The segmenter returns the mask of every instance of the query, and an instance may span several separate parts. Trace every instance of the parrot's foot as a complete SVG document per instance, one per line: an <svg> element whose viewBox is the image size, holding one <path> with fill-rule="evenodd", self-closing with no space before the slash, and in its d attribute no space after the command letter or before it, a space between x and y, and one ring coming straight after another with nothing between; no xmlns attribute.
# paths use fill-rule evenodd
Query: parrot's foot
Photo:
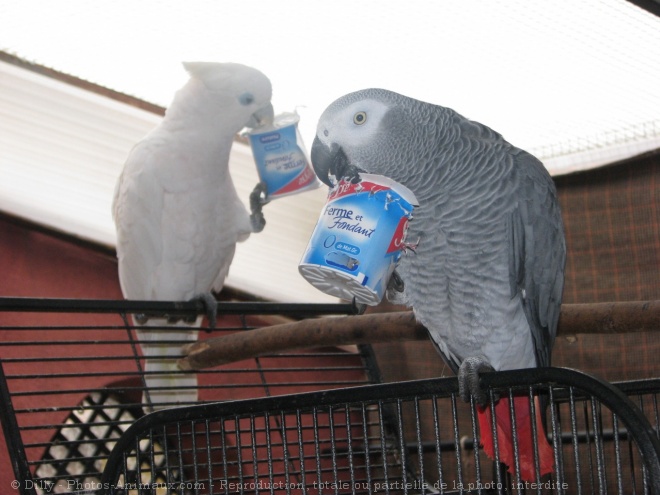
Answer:
<svg viewBox="0 0 660 495"><path fill-rule="evenodd" d="M345 170L343 177L344 179L352 184L358 184L361 180L359 175L362 171L361 169L353 165L349 165Z"/></svg>
<svg viewBox="0 0 660 495"><path fill-rule="evenodd" d="M458 371L459 393L460 397L466 402L470 402L470 397L473 397L477 404L481 406L486 406L489 402L488 397L481 387L479 381L479 374L485 372L492 372L496 370L487 362L485 358L480 357L470 357L465 359L460 366Z"/></svg>
<svg viewBox="0 0 660 495"><path fill-rule="evenodd" d="M262 211L264 205L269 202L266 198L267 192L267 185L263 182L259 182L255 187L250 195L250 203L251 213L250 218L252 230L255 234L261 232L265 226L266 221Z"/></svg>
<svg viewBox="0 0 660 495"><path fill-rule="evenodd" d="M355 313L356 315L360 315L364 314L367 308L367 304L357 302L356 298L354 297L352 301L352 303L355 309Z"/></svg>
<svg viewBox="0 0 660 495"><path fill-rule="evenodd" d="M420 238L418 238L416 242L412 243L403 243L403 250L405 254L409 251L410 251L415 254L420 242Z"/></svg>
<svg viewBox="0 0 660 495"><path fill-rule="evenodd" d="M199 301L204 305L206 314L209 324L209 328L215 328L217 320L218 303L214 296L209 292L207 293L202 293L198 295L191 299L191 302ZM192 317L193 322L197 317Z"/></svg>
<svg viewBox="0 0 660 495"><path fill-rule="evenodd" d="M392 273L388 282L387 290L402 293L404 290L405 285L403 280L395 269Z"/></svg>

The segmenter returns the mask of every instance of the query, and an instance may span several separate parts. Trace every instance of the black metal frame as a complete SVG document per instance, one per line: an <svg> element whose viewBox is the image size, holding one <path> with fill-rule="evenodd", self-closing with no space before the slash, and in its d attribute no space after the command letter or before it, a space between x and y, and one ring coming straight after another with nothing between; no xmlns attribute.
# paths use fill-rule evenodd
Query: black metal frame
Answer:
<svg viewBox="0 0 660 495"><path fill-rule="evenodd" d="M12 402L10 393L8 389L2 365L0 362L0 421L12 462L12 466L17 480L26 481L32 481L32 476L30 472L29 466ZM27 493L34 493L33 491Z"/></svg>
<svg viewBox="0 0 660 495"><path fill-rule="evenodd" d="M48 312L134 314L144 314L165 315L173 317L183 317L204 315L206 310L204 304L198 300L180 302L172 301L109 300L91 299L26 298L18 297L0 297L0 312ZM309 316L332 315L354 315L360 312L361 308L354 303L287 303L265 302L236 302L220 301L219 306L219 313L227 315L270 315L293 316L300 318Z"/></svg>
<svg viewBox="0 0 660 495"><path fill-rule="evenodd" d="M47 397L57 393L49 390L35 392L36 401L26 413L25 407L15 409L14 394L7 383L15 376L5 375L6 367L21 359L15 359L14 350L16 342L2 341L2 331L6 328L14 331L33 332L36 340L17 344L21 346L33 345L44 350L41 355L48 355L48 343L38 341L52 331L72 331L81 336L71 340L57 340L56 347L64 345L71 349L77 346L92 347L109 343L114 345L114 337L108 337L106 342L95 341L87 336L87 329L98 329L109 334L116 331L124 335L119 343L133 347L130 356L109 357L106 359L131 359L133 367L141 369L136 343L131 336L133 327L129 322L128 316L132 314L150 314L175 318L183 318L204 314L206 309L200 302L138 301L81 299L17 298L0 297L0 312L27 315L25 327L3 327L0 323L0 349L7 352L0 356L0 418L12 466L22 495L37 495L36 487L43 486L43 479L31 470L36 468L35 460L26 454L26 446L21 435L22 430L17 417L40 409L39 392ZM219 315L238 317L241 322L238 327L218 328L214 331L249 331L251 327L244 318L253 316L260 317L269 315L286 316L297 319L330 315L345 315L358 314L361 310L354 304L335 304L251 302L219 301ZM47 313L46 318L56 314L82 313L115 315L119 316L117 325L100 327L84 324L67 326L55 325L51 326L31 325L27 316L33 313ZM370 346L360 346L357 357L364 377L359 383L369 383L381 377ZM36 369L29 374L37 378L47 377L41 369L45 359L66 364L70 357L54 355L46 358L26 358L25 362ZM76 380L76 376L93 375L96 358L80 358L79 372L61 374L63 380ZM273 371L267 367L263 369L258 358L254 362L268 395L270 386L274 386L262 374ZM103 414L103 405L91 403L87 409L94 414ZM100 373L111 380L124 373ZM333 352L319 351L318 356L332 356ZM209 374L222 373L223 369L200 372ZM75 412L70 404L59 410ZM143 404L130 404L126 407L139 409ZM305 383L306 387L319 387L323 384ZM66 441L58 432L53 439ZM340 373L342 369L339 364L333 373ZM309 360L318 354L309 352ZM335 385L344 386L339 379ZM121 390L132 389L121 385ZM297 369L296 363L288 366ZM280 361L285 362L287 358L283 356ZM85 388L74 385L70 388ZM89 429L85 424L82 428Z"/></svg>
<svg viewBox="0 0 660 495"><path fill-rule="evenodd" d="M103 460L107 462L101 485L116 483L116 474L111 474L126 456L120 453L122 448L129 448L137 435L168 424L178 425L198 421L209 423L211 418L249 416L253 414L283 414L290 411L294 416L309 408L362 407L368 403L377 403L379 416L377 445L365 447L367 455L377 455L384 459L395 451L396 465L403 479L416 480L422 457L436 455L440 448L445 452L454 452L457 462L463 450L470 450L478 464L479 456L479 435L474 423L474 405L471 406L472 432L464 438L448 442L429 442L418 435L413 442L403 436L401 402L409 400L416 404L428 397L447 399L452 406L453 428L458 431L456 409L465 406L456 399L457 383L456 378L450 378L388 384L381 384L380 373L370 346L361 346L359 355L366 378L363 383L379 385L331 384L348 388L236 401L216 402L156 412L134 421L122 435L111 455L104 454ZM492 401L497 395L540 394L552 404L587 399L598 406L603 405L611 410L625 428L594 432L560 432L558 419L554 412L550 414L549 431L564 443L597 443L602 440L616 442L632 438L645 464L643 494L653 489L660 495L660 469L659 460L660 415L658 404L660 393L660 379L621 383L617 387L570 370L540 369L482 375L482 385L490 389ZM0 312L41 313L86 313L119 314L123 322L116 330L130 333L129 314L166 314L175 318L203 314L205 309L200 303L12 298L0 298ZM12 464L22 495L36 495L45 491L35 489L41 477L30 470L36 463L27 458L17 418L26 410L24 405L15 410L7 380L16 378L5 374L5 367L14 359L8 355L0 359L0 414ZM227 315L285 315L298 318L331 314L358 314L360 309L354 304L290 304L251 302L220 302L220 313ZM94 343L77 338L65 343L70 346ZM510 476L497 469L494 478L500 480ZM90 410L106 411L103 405L93 405ZM600 464L594 477L602 476ZM394 450L386 452L385 444L393 446ZM85 366L94 360L83 360L81 366ZM349 442L345 447L350 451L355 448ZM88 325L73 328L84 331ZM634 404L628 396L637 397ZM154 445L152 441L149 448L153 453ZM645 409L646 419L639 409ZM26 331L36 330L28 325ZM650 426L649 420L654 421L654 428ZM15 342L6 342L10 348ZM71 493L89 493L77 490ZM436 421L435 428L441 428Z"/></svg>
<svg viewBox="0 0 660 495"><path fill-rule="evenodd" d="M285 414L300 416L301 412L326 408L355 406L364 408L364 404L381 404L385 402L418 401L423 398L454 398L459 390L456 377L405 382L371 385L352 388L243 401L200 405L152 413L140 419L129 428L117 443L106 464L100 494L115 495L126 493L119 482L126 479L126 462L141 440L149 437L169 426L193 425L197 422L211 423L228 418L251 418L255 415L277 416ZM548 393L550 402L574 401L583 396L608 408L625 427L625 431L614 431L617 439L625 436L634 440L643 460L645 472L643 492L660 493L660 433L654 430L639 409L621 389L637 394L659 383L622 383L622 389L585 374L570 369L542 368L543 369L510 371L482 375L481 382L490 392L502 395L521 393ZM401 448L402 462L409 451L420 453L429 450L418 435L416 445ZM556 414L550 412L549 435L555 436L561 431ZM504 476L499 472L497 476L500 486ZM258 460L268 464L273 461L269 458ZM205 479L205 486L213 483L213 479ZM456 444L448 447L458 450L460 446ZM151 492L134 489L139 494ZM201 478L186 481L199 483ZM198 493L194 490L180 493ZM601 493L608 491L601 486ZM657 394L658 388L650 388ZM227 493L222 490L213 493Z"/></svg>

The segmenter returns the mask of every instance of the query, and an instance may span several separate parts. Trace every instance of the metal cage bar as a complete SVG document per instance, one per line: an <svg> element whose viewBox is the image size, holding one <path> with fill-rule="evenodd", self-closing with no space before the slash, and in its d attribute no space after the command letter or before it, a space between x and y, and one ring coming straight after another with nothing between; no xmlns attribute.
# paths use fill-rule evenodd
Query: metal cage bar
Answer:
<svg viewBox="0 0 660 495"><path fill-rule="evenodd" d="M197 303L11 298L0 298L0 415L8 452L0 452L0 467L6 479L13 470L21 494L28 495L63 492L78 493L86 483L98 482L108 455L117 439L149 407L146 381L145 360L130 317L134 314L147 314L177 318L203 314L204 308ZM352 349L314 348L264 356L196 372L199 402L258 397L367 384L381 377L370 346L360 346ZM271 325L271 316L299 319L331 314L357 314L355 304L296 304L220 301L217 328L199 328L201 340ZM148 440L149 452L163 451L165 437L161 431ZM169 466L179 466L183 460L171 455L166 460ZM176 360L181 357L176 352L166 359ZM155 465L154 475L160 473ZM170 331L181 330L174 326Z"/></svg>
<svg viewBox="0 0 660 495"><path fill-rule="evenodd" d="M479 433L468 405L467 421L456 400L458 385L454 378L362 386L356 388L196 406L153 413L138 420L120 437L106 465L99 493L113 495L139 495L162 489L181 494L249 493L505 493L660 493L660 445L657 431L653 429L638 407L617 387L581 373L567 369L547 368L486 374L482 375L482 385L500 396L528 394L549 398L552 424L548 435L557 461L552 474L521 482L519 471L504 474L498 469L487 472L488 461L465 451L464 439L473 435L475 445L479 443ZM163 473L170 485L154 483L150 469L144 471L130 460L141 454L140 443L154 431L165 430L186 446L175 454L187 460L181 469ZM386 405L394 406L398 439L386 434L382 419ZM207 463L209 449L226 462L213 462L217 469L201 478L195 476L197 466ZM453 412L448 432L439 430L440 410ZM267 427L272 417L282 417L282 430L276 431ZM212 442L201 449L192 448L194 437ZM230 430L236 441L229 446L223 441ZM187 425L183 443L179 425ZM209 423L226 427L206 429ZM243 457L250 451L250 463ZM148 464L158 463L156 455Z"/></svg>
<svg viewBox="0 0 660 495"><path fill-rule="evenodd" d="M474 406L457 399L455 378L376 386L382 379L371 347L363 345L353 352L337 349L308 349L261 357L198 372L200 399L220 413L178 421L174 415L139 440L134 451L124 452L120 460L127 472L114 486L136 486L123 493L230 493L229 486L252 485L271 483L267 493L395 493L465 493L518 492L519 473L510 473L484 456ZM129 318L132 313L186 317L204 312L197 303L0 298L0 412L11 463L22 495L38 495L54 492L88 494L103 488L102 477L112 449L144 414L145 373L140 347ZM570 489L551 489L549 493L650 493L657 485L657 452L649 457L639 443L656 448L660 429L658 405L660 379L621 383L616 390L598 381L595 393L575 375L555 377L528 370L521 374L500 373L483 376L484 386L491 386L491 400L522 395L547 398L546 428L554 447L555 470L548 481ZM245 332L269 324L262 315L287 315L294 318L357 313L355 305L327 305L221 302L218 329L200 329L201 339L234 332ZM650 440L636 431L651 423ZM282 491L271 488L286 481ZM234 396L251 400L234 401Z"/></svg>
<svg viewBox="0 0 660 495"><path fill-rule="evenodd" d="M203 303L197 300L189 301L150 301L128 300L72 299L44 298L0 297L0 312L51 312L132 314L141 313L174 316L184 316L203 315L206 309ZM219 310L222 314L243 315L283 315L299 317L339 314L356 314L361 310L353 303L288 303L266 302L235 302L221 301Z"/></svg>

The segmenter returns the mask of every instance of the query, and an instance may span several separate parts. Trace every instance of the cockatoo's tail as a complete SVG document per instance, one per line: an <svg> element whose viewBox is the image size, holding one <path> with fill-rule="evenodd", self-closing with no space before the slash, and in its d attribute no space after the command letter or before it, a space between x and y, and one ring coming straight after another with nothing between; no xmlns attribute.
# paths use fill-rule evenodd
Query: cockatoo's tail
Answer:
<svg viewBox="0 0 660 495"><path fill-rule="evenodd" d="M354 184L341 180L329 193L327 203L322 212L299 266L299 271L306 280L321 291L337 297L371 305L378 304L385 293L390 277L403 253L408 223L412 217L413 208L418 204L415 196L405 187L386 177L362 173L360 183Z"/></svg>
<svg viewBox="0 0 660 495"><path fill-rule="evenodd" d="M265 183L267 189L266 200L272 199L317 188L321 185L310 165L298 127L299 116L294 113L285 113L275 117L273 124L252 129L248 133L253 154L261 182Z"/></svg>

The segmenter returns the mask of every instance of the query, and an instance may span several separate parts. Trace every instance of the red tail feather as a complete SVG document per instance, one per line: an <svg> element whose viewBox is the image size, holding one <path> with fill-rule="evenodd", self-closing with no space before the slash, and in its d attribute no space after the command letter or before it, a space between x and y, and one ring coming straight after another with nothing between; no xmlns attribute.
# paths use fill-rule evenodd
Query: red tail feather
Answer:
<svg viewBox="0 0 660 495"><path fill-rule="evenodd" d="M534 449L532 425L530 419L530 405L528 397L514 397L514 407L519 458L520 476L522 481L533 482L537 480L535 465ZM511 415L509 407L510 400L506 398L501 398L496 405L496 425L499 456L499 461L507 465L509 472L514 472L515 467L513 437L511 422ZM552 472L554 465L553 449L547 441L541 419L541 415L538 398L536 398L535 403L538 456L540 469L539 477ZM491 459L495 459L491 409L478 407L478 417L482 446L485 452Z"/></svg>

